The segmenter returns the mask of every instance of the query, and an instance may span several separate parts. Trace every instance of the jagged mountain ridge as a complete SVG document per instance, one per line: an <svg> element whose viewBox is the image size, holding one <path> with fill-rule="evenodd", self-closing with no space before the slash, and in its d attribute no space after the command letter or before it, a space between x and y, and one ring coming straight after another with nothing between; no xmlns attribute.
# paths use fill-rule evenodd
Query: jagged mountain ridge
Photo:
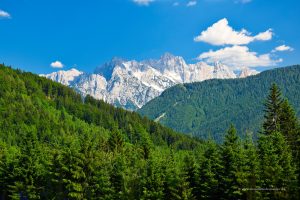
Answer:
<svg viewBox="0 0 300 200"><path fill-rule="evenodd" d="M109 103L132 110L140 108L148 102L159 95L168 88L177 84L182 83L200 82L209 79L227 79L245 77L257 74L257 71L248 69L247 68L238 74L234 73L230 68L218 62L213 66L203 62L199 62L194 64L187 64L183 58L179 56L175 56L169 53L165 53L159 60L147 60L139 62L134 60L128 61L119 58L115 58L94 70L92 74L86 73L73 69L66 71L61 71L40 75L73 88L83 96L90 95L98 99L102 99Z"/></svg>

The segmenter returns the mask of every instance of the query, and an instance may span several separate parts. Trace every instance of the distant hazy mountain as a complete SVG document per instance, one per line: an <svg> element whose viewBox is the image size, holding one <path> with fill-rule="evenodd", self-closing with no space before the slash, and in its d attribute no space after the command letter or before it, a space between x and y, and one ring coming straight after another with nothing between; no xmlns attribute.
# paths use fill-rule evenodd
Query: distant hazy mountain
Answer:
<svg viewBox="0 0 300 200"><path fill-rule="evenodd" d="M141 114L157 121L178 131L206 138L210 135L217 140L221 140L226 129L233 123L239 131L239 135L245 135L247 131L254 132L259 131L263 116L263 105L271 84L275 82L282 90L284 96L288 98L300 117L300 65L296 66L281 68L263 72L258 75L242 79L220 80L208 80L200 83L180 84L166 90L158 97L149 102L138 111ZM248 76L250 71L241 72L241 77Z"/></svg>
<svg viewBox="0 0 300 200"><path fill-rule="evenodd" d="M259 72L245 68L242 72L235 74L229 67L217 62L213 67L203 62L199 62L195 64L187 64L183 58L166 53L159 60L147 60L139 62L134 60L128 61L118 58L113 58L110 62L106 63L100 67L96 68L93 74L84 73L74 69L66 71L60 71L45 75L41 75L50 79L72 87L84 96L88 94L98 99L102 99L109 103L129 109L134 110L141 107L154 98L158 96L166 89L177 84L182 83L200 82L209 79L227 79L245 77L256 74Z"/></svg>

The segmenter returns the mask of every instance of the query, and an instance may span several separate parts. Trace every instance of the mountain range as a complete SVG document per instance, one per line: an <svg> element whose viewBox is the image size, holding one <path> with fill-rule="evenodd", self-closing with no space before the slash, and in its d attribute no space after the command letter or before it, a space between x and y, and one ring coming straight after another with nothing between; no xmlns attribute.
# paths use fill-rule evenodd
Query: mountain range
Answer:
<svg viewBox="0 0 300 200"><path fill-rule="evenodd" d="M193 64L187 64L183 58L179 56L175 56L169 53L166 53L156 60L154 59L145 60L140 62L133 60L129 61L119 58L114 58L110 61L95 69L93 73L86 73L73 68L72 70L54 72L50 74L42 74L40 75L73 88L83 96L90 95L97 99L101 99L111 104L131 110L135 110L140 108L148 102L159 95L165 90L177 84L185 83L200 82L209 79L223 79L242 78L253 75L258 74L258 72L254 70L246 68L236 73L227 66L217 62L213 66L204 62L200 62Z"/></svg>
<svg viewBox="0 0 300 200"><path fill-rule="evenodd" d="M231 124L235 125L240 136L245 137L246 133L252 132L255 135L262 127L264 103L272 83L276 83L282 91L284 97L288 98L290 102L295 109L299 117L300 115L300 65L287 67L264 71L257 75L245 78L225 80L207 80L202 82L185 84L179 84L166 90L158 97L152 100L137 111L141 114L183 133L190 134L203 138L213 137L217 141L221 141L225 131Z"/></svg>

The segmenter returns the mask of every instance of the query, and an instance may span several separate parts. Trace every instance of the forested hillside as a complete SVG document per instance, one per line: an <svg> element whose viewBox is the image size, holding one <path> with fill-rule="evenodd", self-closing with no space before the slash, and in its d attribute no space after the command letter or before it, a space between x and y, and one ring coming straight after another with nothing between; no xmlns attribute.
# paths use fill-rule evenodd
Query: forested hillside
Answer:
<svg viewBox="0 0 300 200"><path fill-rule="evenodd" d="M238 131L241 137L245 137L246 132L251 132L255 133L260 130L263 117L263 105L269 89L272 83L276 83L294 107L299 117L300 115L300 65L275 69L263 72L261 74L241 79L215 80L210 80L198 83L185 84L181 84L168 89L160 96L151 101L143 107L138 112L150 118L159 120L159 122L180 132L197 136L203 138L211 137L218 141L222 141L226 129L231 123L235 124Z"/></svg>
<svg viewBox="0 0 300 200"><path fill-rule="evenodd" d="M216 144L213 140L201 141L175 132L137 114L116 108L88 96L84 99L69 88L36 75L0 65L0 199L154 199L267 199L299 199L299 124L292 108L287 101L283 101L279 91L275 85L271 89L267 102L263 130L257 144L253 142L250 134L245 141L240 139L233 125L229 126L223 145Z"/></svg>

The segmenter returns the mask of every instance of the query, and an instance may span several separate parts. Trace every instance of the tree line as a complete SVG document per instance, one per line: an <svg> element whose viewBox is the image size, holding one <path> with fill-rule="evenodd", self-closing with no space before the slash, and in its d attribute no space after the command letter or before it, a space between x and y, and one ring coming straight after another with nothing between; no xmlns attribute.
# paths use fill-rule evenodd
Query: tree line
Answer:
<svg viewBox="0 0 300 200"><path fill-rule="evenodd" d="M248 133L245 139L240 139L233 124L229 128L221 145L210 139L205 141L179 134L135 113L116 108L89 96L83 99L71 89L46 79L1 65L0 70L0 199L189 199L299 199L300 180L299 175L300 164L299 160L300 134L299 122L292 107L287 100L283 98L278 87L273 83L265 103L265 115L262 127L257 140L253 140L252 134Z"/></svg>

